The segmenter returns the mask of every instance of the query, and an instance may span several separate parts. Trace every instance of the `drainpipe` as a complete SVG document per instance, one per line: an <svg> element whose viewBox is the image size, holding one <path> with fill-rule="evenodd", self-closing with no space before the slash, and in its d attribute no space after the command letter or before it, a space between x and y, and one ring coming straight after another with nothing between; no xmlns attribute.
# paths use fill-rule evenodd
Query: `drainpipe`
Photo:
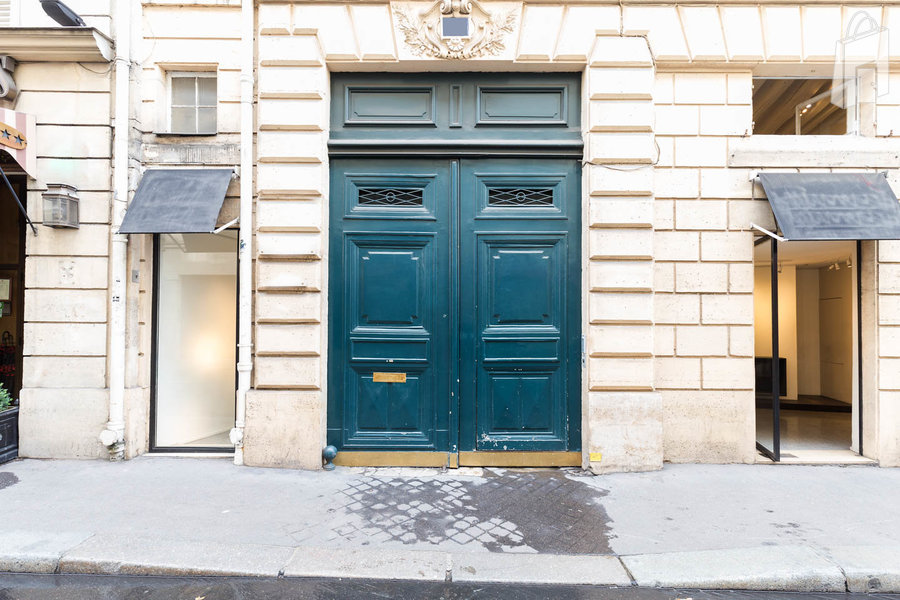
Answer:
<svg viewBox="0 0 900 600"><path fill-rule="evenodd" d="M127 236L118 233L128 202L128 143L130 124L129 106L130 68L130 0L116 0L114 22L116 52L115 61L115 93L113 147L113 166L114 170L113 189L114 195L111 233L111 278L109 328L109 419L104 430L99 437L102 444L108 448L110 460L121 460L124 456L125 423L124 418L126 336Z"/></svg>
<svg viewBox="0 0 900 600"><path fill-rule="evenodd" d="M243 438L246 410L246 399L251 383L252 359L252 247L253 156L254 22L254 4L252 0L241 0L241 79L240 148L240 221L239 238L238 351L237 369L238 381L236 396L236 420L229 439L234 445L234 464L243 465Z"/></svg>

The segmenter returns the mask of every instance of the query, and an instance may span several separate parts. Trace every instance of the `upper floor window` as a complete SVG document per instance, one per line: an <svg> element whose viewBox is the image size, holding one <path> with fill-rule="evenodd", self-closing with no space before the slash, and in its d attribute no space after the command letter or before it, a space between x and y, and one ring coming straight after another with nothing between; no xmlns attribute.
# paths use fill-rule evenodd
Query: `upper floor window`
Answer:
<svg viewBox="0 0 900 600"><path fill-rule="evenodd" d="M9 26L13 25L12 10L13 9L11 0L0 0L0 26Z"/></svg>
<svg viewBox="0 0 900 600"><path fill-rule="evenodd" d="M833 79L791 78L754 78L752 99L753 107L754 134L773 135L842 135L849 132L848 110L832 102Z"/></svg>
<svg viewBox="0 0 900 600"><path fill-rule="evenodd" d="M217 81L215 73L171 73L170 78L170 129L171 133L188 134L215 134L217 130Z"/></svg>

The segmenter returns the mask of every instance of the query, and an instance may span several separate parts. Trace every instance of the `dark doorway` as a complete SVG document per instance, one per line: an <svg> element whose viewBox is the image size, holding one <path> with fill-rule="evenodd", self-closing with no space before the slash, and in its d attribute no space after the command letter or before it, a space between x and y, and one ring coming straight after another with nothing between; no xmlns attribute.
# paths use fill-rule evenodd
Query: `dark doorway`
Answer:
<svg viewBox="0 0 900 600"><path fill-rule="evenodd" d="M4 304L0 316L0 381L14 398L18 398L22 383L21 367L22 363L22 340L24 321L24 273L25 251L25 221L14 199L6 188L0 188L0 301ZM22 177L10 176L10 182L21 200L25 201L25 185Z"/></svg>
<svg viewBox="0 0 900 600"><path fill-rule="evenodd" d="M0 383L13 399L13 406L17 404L22 385L25 263L25 219L20 210L15 199L5 185L0 185L0 307ZM17 456L18 441L17 426L17 409L0 414L0 463ZM26 196L25 177L10 175L9 181L19 199L24 203Z"/></svg>

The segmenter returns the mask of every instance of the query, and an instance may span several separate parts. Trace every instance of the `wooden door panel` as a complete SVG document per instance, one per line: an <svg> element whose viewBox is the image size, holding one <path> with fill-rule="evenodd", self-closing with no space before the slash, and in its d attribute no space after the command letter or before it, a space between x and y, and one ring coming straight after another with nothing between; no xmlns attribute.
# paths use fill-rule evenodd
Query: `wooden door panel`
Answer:
<svg viewBox="0 0 900 600"><path fill-rule="evenodd" d="M405 161L350 160L333 162L331 210L332 216L330 278L330 334L328 442L349 450L447 450L449 413L449 330L447 324L449 296L449 210L447 203L449 166L446 161Z"/></svg>
<svg viewBox="0 0 900 600"><path fill-rule="evenodd" d="M562 310L565 293L565 234L538 235L530 231L519 234L483 234L478 236L478 271L476 275L476 301L479 308L477 327L479 348L476 390L477 448L483 450L531 450L538 444L566 447L565 373L560 371L559 347L561 339L561 326L566 320Z"/></svg>
<svg viewBox="0 0 900 600"><path fill-rule="evenodd" d="M461 384L460 411L460 448L464 451L556 451L580 449L580 277L578 216L579 184L577 165L569 161L496 159L463 161L460 171L460 282L460 362Z"/></svg>

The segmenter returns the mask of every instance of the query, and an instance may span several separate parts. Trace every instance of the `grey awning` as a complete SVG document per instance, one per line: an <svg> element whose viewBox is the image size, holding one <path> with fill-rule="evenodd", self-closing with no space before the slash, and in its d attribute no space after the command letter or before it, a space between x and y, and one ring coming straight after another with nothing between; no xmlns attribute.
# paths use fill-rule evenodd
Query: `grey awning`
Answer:
<svg viewBox="0 0 900 600"><path fill-rule="evenodd" d="M787 240L859 240L900 239L900 204L883 175L879 173L760 173L760 179L782 234Z"/></svg>
<svg viewBox="0 0 900 600"><path fill-rule="evenodd" d="M119 232L128 234L135 233L209 233L214 231L219 213L234 169L152 169L145 173L129 206Z"/></svg>

